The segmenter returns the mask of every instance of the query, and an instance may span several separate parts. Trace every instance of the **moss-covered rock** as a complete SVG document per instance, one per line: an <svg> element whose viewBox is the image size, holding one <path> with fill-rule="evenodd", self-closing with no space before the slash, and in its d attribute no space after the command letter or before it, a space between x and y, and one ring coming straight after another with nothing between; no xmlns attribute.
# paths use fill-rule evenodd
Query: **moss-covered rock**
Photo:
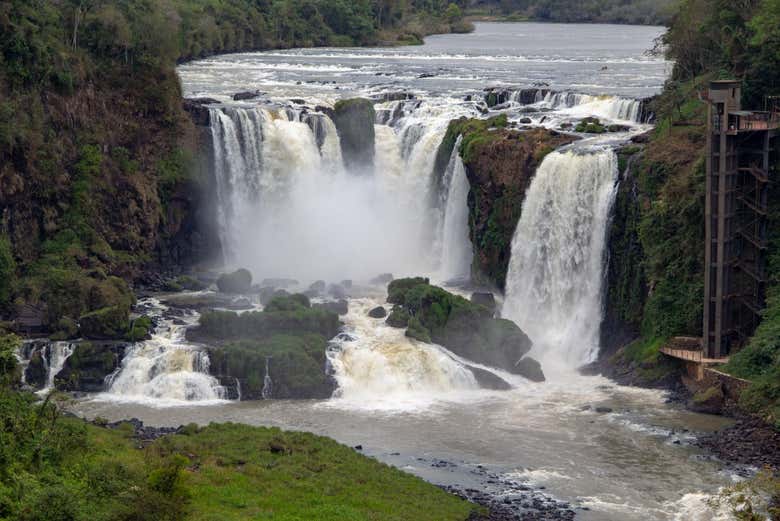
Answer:
<svg viewBox="0 0 780 521"><path fill-rule="evenodd" d="M410 317L409 313L400 305L395 305L385 321L389 326L397 328L406 328L408 325Z"/></svg>
<svg viewBox="0 0 780 521"><path fill-rule="evenodd" d="M333 109L333 119L340 139L342 154L345 165L350 171L358 173L372 173L374 166L374 145L375 135L374 124L376 115L373 104L370 100L361 98L337 101Z"/></svg>
<svg viewBox="0 0 780 521"><path fill-rule="evenodd" d="M425 279L398 279L392 283L394 295L393 299L404 304L397 304L390 316L404 312L409 316L406 336L425 342L434 342L443 346L459 356L475 362L503 369L526 377L534 381L543 381L544 377L538 362L524 358L532 346L531 341L516 324L508 320L494 318L490 310L428 283Z"/></svg>
<svg viewBox="0 0 780 521"><path fill-rule="evenodd" d="M417 317L411 316L408 321L405 335L410 338L427 343L432 343L430 332L421 322Z"/></svg>
<svg viewBox="0 0 780 521"><path fill-rule="evenodd" d="M79 320L80 331L83 337L89 339L119 339L124 338L129 329L129 314L128 310L122 306L115 305L96 310L81 316Z"/></svg>
<svg viewBox="0 0 780 521"><path fill-rule="evenodd" d="M252 274L247 270L242 268L232 273L226 274L222 274L217 281L217 286L220 292L233 294L246 293L251 290L252 282Z"/></svg>
<svg viewBox="0 0 780 521"><path fill-rule="evenodd" d="M335 382L326 372L326 359L327 341L322 335L316 334L283 335L278 334L259 340L244 339L209 349L212 374L222 377L236 378L240 381L242 399L260 399L264 398L285 399L320 399L329 398L335 389ZM271 396L263 396L266 369L272 381L268 387Z"/></svg>
<svg viewBox="0 0 780 521"><path fill-rule="evenodd" d="M387 302L393 304L404 306L406 302L406 295L409 290L419 285L426 285L430 282L428 278L416 277L418 278L411 278L399 279L391 281L388 286L388 295Z"/></svg>
<svg viewBox="0 0 780 521"><path fill-rule="evenodd" d="M688 404L689 408L694 411L709 414L722 414L725 402L725 396L720 385L715 385L704 389L703 389L694 394Z"/></svg>
<svg viewBox="0 0 780 521"><path fill-rule="evenodd" d="M137 342L151 338L151 333L153 326L151 318L147 316L140 316L130 322L129 328L125 339L131 342Z"/></svg>
<svg viewBox="0 0 780 521"><path fill-rule="evenodd" d="M187 290L188 291L198 291L205 290L208 286L207 284L193 277L184 275L171 279L169 279L164 282L162 287L163 291L176 292Z"/></svg>
<svg viewBox="0 0 780 521"><path fill-rule="evenodd" d="M575 127L575 131L581 133L596 134L600 134L604 133L608 131L607 127L604 126L598 118L588 117L580 121Z"/></svg>
<svg viewBox="0 0 780 521"><path fill-rule="evenodd" d="M477 280L503 289L511 253L511 243L521 212L525 193L539 165L547 154L559 147L574 141L575 137L544 129L521 131L507 129L506 116L484 120L462 118L451 122L436 156L435 171L438 193L442 190L445 170L458 136L462 136L460 152L471 189L468 197L470 236L475 252L472 274Z"/></svg>

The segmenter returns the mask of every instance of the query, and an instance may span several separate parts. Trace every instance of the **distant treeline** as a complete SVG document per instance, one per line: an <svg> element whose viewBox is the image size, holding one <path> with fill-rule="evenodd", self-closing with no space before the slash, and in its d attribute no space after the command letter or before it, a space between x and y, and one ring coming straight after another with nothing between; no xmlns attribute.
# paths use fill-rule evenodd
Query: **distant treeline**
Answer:
<svg viewBox="0 0 780 521"><path fill-rule="evenodd" d="M532 20L553 22L608 23L660 25L669 24L679 0L465 0L463 7L467 8L470 12L498 16L511 16L517 19L524 17Z"/></svg>

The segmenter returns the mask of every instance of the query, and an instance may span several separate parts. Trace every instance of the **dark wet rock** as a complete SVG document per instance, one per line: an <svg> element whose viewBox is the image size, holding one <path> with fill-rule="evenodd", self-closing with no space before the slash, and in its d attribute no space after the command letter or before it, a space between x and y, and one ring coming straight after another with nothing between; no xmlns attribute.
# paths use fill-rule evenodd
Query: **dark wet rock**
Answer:
<svg viewBox="0 0 780 521"><path fill-rule="evenodd" d="M516 364L513 372L522 376L534 382L545 382L545 377L541 365L538 361L530 357L526 356Z"/></svg>
<svg viewBox="0 0 780 521"><path fill-rule="evenodd" d="M436 75L432 73L423 73L419 75L418 74L418 79L422 79L431 78L435 77Z"/></svg>
<svg viewBox="0 0 780 521"><path fill-rule="evenodd" d="M602 414L612 413L613 409L609 407L601 406L595 407L595 412Z"/></svg>
<svg viewBox="0 0 780 521"><path fill-rule="evenodd" d="M468 366L468 368L473 374L481 389L496 390L502 391L512 389L512 386L502 378L494 373L474 366Z"/></svg>
<svg viewBox="0 0 780 521"><path fill-rule="evenodd" d="M382 306L378 306L370 310L368 314L370 318L378 319L385 318L388 314L386 309Z"/></svg>
<svg viewBox="0 0 780 521"><path fill-rule="evenodd" d="M739 418L734 425L720 431L698 437L692 444L711 452L726 462L760 468L767 466L776 471L780 470L780 432L757 417Z"/></svg>
<svg viewBox="0 0 780 521"><path fill-rule="evenodd" d="M652 132L654 131L650 131L645 133L636 135L631 138L631 142L638 144L645 144L650 142L652 138Z"/></svg>
<svg viewBox="0 0 780 521"><path fill-rule="evenodd" d="M482 306L488 309L492 313L494 313L496 309L496 302L495 298L493 294L488 292L474 292L471 296L470 301L474 304Z"/></svg>
<svg viewBox="0 0 780 521"><path fill-rule="evenodd" d="M291 103L299 105L306 105L306 101L304 99L298 98L291 98L290 101Z"/></svg>
<svg viewBox="0 0 780 521"><path fill-rule="evenodd" d="M218 101L210 98L194 98L183 100L183 108L190 116L194 124L201 127L209 127L211 122L210 109L206 106L213 103L218 103Z"/></svg>
<svg viewBox="0 0 780 521"><path fill-rule="evenodd" d="M46 383L48 374L45 360L48 359L49 342L45 340L26 342L22 348L22 356L29 361L25 371L25 379L26 383L34 388L39 389L44 387Z"/></svg>
<svg viewBox="0 0 780 521"><path fill-rule="evenodd" d="M527 124L532 124L532 122L531 118L527 117L524 117L519 120L519 123L529 125Z"/></svg>
<svg viewBox="0 0 780 521"><path fill-rule="evenodd" d="M260 91L256 90L254 91L245 91L234 94L231 98L235 101L243 101L248 100L255 99L261 96L262 94Z"/></svg>
<svg viewBox="0 0 780 521"><path fill-rule="evenodd" d="M372 173L374 166L374 150L375 132L374 125L376 117L375 109L371 100L360 98L343 100L336 103L333 110L333 120L339 135L344 163L348 170L357 173Z"/></svg>
<svg viewBox="0 0 780 521"><path fill-rule="evenodd" d="M252 275L247 269L240 269L232 273L221 275L216 282L219 292L235 294L246 293L250 291L252 284Z"/></svg>

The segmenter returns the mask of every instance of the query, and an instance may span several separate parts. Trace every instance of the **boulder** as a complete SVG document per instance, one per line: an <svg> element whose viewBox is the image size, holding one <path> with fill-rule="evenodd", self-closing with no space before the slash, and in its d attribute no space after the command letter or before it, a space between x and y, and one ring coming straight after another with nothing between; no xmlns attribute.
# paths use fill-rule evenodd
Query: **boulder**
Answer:
<svg viewBox="0 0 780 521"><path fill-rule="evenodd" d="M531 118L527 117L524 117L519 120L519 123L527 125L532 124L532 122Z"/></svg>
<svg viewBox="0 0 780 521"><path fill-rule="evenodd" d="M221 275L217 280L217 286L220 292L233 294L242 293L246 293L250 291L252 284L252 275L247 269L240 269L232 273Z"/></svg>
<svg viewBox="0 0 780 521"><path fill-rule="evenodd" d="M502 378L492 372L473 366L466 366L473 374L481 389L496 390L508 390L512 389L512 386Z"/></svg>
<svg viewBox="0 0 780 521"><path fill-rule="evenodd" d="M469 360L524 376L534 381L543 381L544 377L537 361L522 358L531 350L532 343L525 333L515 324L508 320L494 318L488 309L430 284L425 278L395 279L388 287L388 301L395 304L391 318L405 311L409 317L407 325L407 336L426 342L434 342L443 346L457 355Z"/></svg>
<svg viewBox="0 0 780 521"><path fill-rule="evenodd" d="M260 91L257 90L253 91L244 91L236 93L231 97L235 101L241 101L255 99L261 96L262 94Z"/></svg>
<svg viewBox="0 0 780 521"><path fill-rule="evenodd" d="M336 103L333 110L333 118L340 140L343 160L346 167L349 171L357 173L373 173L375 146L375 131L374 126L376 115L372 100L357 98L355 99L342 100Z"/></svg>
<svg viewBox="0 0 780 521"><path fill-rule="evenodd" d="M378 306L370 310L368 314L370 318L379 319L387 317L387 313L386 309L382 306Z"/></svg>
<svg viewBox="0 0 780 521"><path fill-rule="evenodd" d="M516 365L513 373L518 374L534 382L544 382L546 379L541 367L541 364L535 359L526 356L526 357L519 361Z"/></svg>

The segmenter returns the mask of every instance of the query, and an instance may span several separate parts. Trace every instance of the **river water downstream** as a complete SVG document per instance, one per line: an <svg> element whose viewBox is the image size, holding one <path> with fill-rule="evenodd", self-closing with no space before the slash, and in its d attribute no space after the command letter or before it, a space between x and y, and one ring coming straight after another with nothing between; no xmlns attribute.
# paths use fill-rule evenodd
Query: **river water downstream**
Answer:
<svg viewBox="0 0 780 521"><path fill-rule="evenodd" d="M214 97L219 103L210 105L220 225L227 266L250 268L256 280L287 276L301 281L301 290L319 278L332 282L353 278L362 290L349 298L349 314L342 318L349 337L329 357L339 387L333 399L322 401L226 401L206 374L208 361L182 338L181 327L167 322L148 343L133 350L105 393L78 399L73 408L80 414L112 420L135 417L155 426L231 421L309 431L328 436L440 485L479 489L522 508L534 500L576 511L576 519L591 521L703 521L731 519L707 500L735 478L722 465L689 445L698 433L723 428L727 420L686 412L660 392L618 386L603 378L578 376L575 368L596 356L601 309L605 234L618 175L614 146L651 127L640 100L659 92L671 65L646 53L664 29L632 26L480 23L473 34L434 36L418 47L383 49L305 49L221 56L184 65L179 69L186 97ZM439 346L418 343L366 313L384 301L383 288L366 283L376 274L427 275L439 282L466 278L472 249L468 237L467 183L456 153L451 160L443 193L429 194L434 157L450 120L462 116L482 117L501 113L520 126L560 127L592 115L625 127L607 137L589 137L546 158L531 186L513 246L503 314L517 322L535 342L532 354L542 361L549 380L540 385L501 373L515 387L509 391L481 391L461 360ZM315 107L358 95L378 98L373 177L344 172L338 139L330 119ZM493 86L509 94L488 112L483 89ZM258 90L257 99L233 103L232 93ZM154 364L176 350L176 363ZM445 202L431 207L432 194ZM408 100L388 93L406 92Z"/></svg>

